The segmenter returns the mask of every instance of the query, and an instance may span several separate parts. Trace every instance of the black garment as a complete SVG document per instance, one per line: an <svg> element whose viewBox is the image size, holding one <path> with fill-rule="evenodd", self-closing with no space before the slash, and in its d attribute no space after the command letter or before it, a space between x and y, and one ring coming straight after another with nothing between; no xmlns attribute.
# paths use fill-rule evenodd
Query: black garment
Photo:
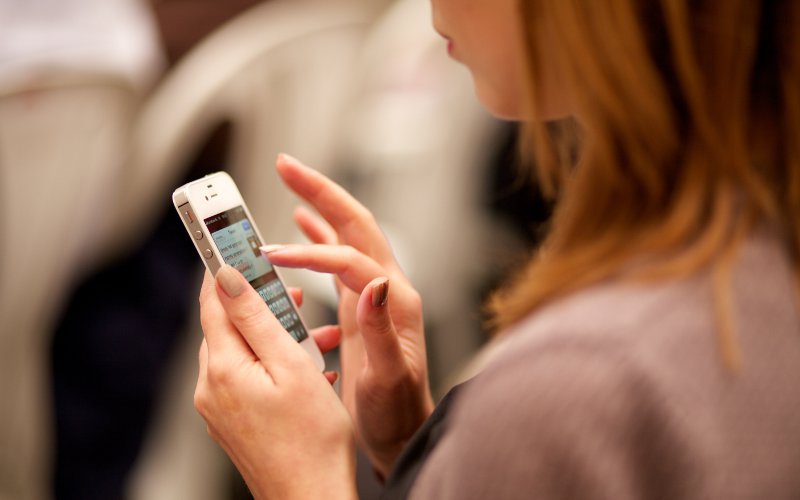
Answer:
<svg viewBox="0 0 800 500"><path fill-rule="evenodd" d="M161 194L163 210L151 233L138 247L89 276L75 288L56 326L51 343L51 369L55 440L52 486L53 496L59 500L121 499L149 428L166 373L181 335L185 331L192 305L197 299L197 290L192 288L203 266L171 202L172 189L177 186L169 186ZM186 182L220 169L232 131L229 125L223 124L212 131L187 171Z"/></svg>
<svg viewBox="0 0 800 500"><path fill-rule="evenodd" d="M447 430L446 426L447 422L446 417L460 390L467 383L463 383L452 388L442 399L433 412L408 443L399 457L386 482L385 488L381 496L382 500L397 500L407 498L421 469L425 462Z"/></svg>
<svg viewBox="0 0 800 500"><path fill-rule="evenodd" d="M166 371L187 319L196 291L191 287L196 281L199 262L179 218L172 210L167 214L155 236L138 251L95 274L77 288L55 330L51 355L55 438L55 456L53 486L54 497L60 500L107 499L111 500L124 498L124 489L148 428Z"/></svg>

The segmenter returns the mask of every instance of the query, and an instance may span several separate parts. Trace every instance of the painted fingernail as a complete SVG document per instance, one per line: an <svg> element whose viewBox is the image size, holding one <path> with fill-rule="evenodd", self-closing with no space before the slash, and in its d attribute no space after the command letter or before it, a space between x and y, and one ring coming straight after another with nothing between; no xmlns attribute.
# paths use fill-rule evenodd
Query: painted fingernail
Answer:
<svg viewBox="0 0 800 500"><path fill-rule="evenodd" d="M227 295L232 298L239 297L245 289L245 284L240 273L229 265L224 265L218 270L216 277L216 281Z"/></svg>
<svg viewBox="0 0 800 500"><path fill-rule="evenodd" d="M388 278L386 278L380 282L373 284L371 288L371 293L372 303L373 307L383 307L387 303L388 297L389 286L389 282Z"/></svg>
<svg viewBox="0 0 800 500"><path fill-rule="evenodd" d="M260 247L260 251L264 254L269 254L284 248L284 245L276 244L271 244L269 245L265 245Z"/></svg>

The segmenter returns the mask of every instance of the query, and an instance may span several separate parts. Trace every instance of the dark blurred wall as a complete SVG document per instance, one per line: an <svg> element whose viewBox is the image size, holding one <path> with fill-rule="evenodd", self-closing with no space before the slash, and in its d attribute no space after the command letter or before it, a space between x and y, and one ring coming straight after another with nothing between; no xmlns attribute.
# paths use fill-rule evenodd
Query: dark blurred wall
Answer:
<svg viewBox="0 0 800 500"><path fill-rule="evenodd" d="M222 24L248 8L262 2L255 0L153 0L152 3L169 62L173 64L177 61L199 41L205 36Z"/></svg>

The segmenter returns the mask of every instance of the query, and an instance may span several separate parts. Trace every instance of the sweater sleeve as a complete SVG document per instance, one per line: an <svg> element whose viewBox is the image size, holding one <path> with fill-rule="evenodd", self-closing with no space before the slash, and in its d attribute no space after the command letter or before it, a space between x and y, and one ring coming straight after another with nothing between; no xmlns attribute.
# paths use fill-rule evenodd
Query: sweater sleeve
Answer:
<svg viewBox="0 0 800 500"><path fill-rule="evenodd" d="M521 352L500 358L485 372L473 381L454 407L448 432L430 456L412 490L413 499L581 499L688 498L698 494L694 478L702 472L693 467L690 440L683 434L680 419L654 384L631 362L593 348L577 348L573 345L550 348L536 354Z"/></svg>

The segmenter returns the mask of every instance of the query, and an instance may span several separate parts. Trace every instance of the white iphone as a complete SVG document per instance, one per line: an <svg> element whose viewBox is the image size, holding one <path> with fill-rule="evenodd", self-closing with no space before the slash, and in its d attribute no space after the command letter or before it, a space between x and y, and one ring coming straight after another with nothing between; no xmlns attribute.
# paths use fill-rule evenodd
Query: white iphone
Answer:
<svg viewBox="0 0 800 500"><path fill-rule="evenodd" d="M179 187L173 194L173 202L197 250L210 273L214 276L222 265L226 263L239 270L259 294L287 332L306 350L320 370L324 370L324 359L314 340L310 336L293 300L288 293L276 270L260 252L263 240L241 195L233 180L227 173L218 172Z"/></svg>

